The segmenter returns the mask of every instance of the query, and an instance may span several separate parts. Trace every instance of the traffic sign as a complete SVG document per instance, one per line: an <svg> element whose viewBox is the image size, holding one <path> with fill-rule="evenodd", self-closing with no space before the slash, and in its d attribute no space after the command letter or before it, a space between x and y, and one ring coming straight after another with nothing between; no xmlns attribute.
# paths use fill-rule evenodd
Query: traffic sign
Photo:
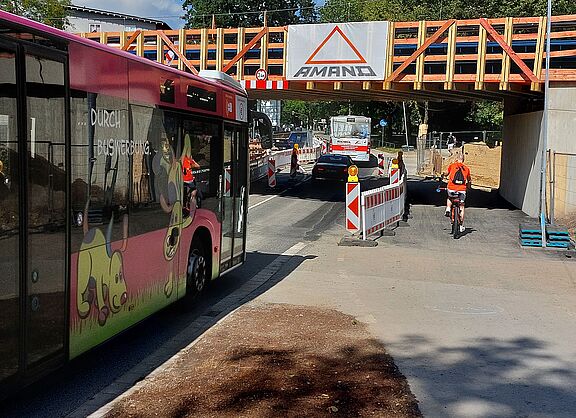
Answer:
<svg viewBox="0 0 576 418"><path fill-rule="evenodd" d="M256 80L260 81L264 81L267 80L268 75L266 70L262 68L261 68L257 70L255 74Z"/></svg>
<svg viewBox="0 0 576 418"><path fill-rule="evenodd" d="M388 125L386 124L388 124L386 120L382 119L381 119L379 123L381 127L384 127Z"/></svg>

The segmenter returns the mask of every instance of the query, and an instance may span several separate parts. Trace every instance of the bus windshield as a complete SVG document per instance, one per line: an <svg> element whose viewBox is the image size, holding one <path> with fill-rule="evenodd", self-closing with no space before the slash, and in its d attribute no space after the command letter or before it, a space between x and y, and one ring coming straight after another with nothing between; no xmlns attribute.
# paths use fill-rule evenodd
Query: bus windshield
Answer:
<svg viewBox="0 0 576 418"><path fill-rule="evenodd" d="M332 136L335 138L344 138L348 137L363 138L369 138L370 127L368 122L351 122L334 120L332 128Z"/></svg>

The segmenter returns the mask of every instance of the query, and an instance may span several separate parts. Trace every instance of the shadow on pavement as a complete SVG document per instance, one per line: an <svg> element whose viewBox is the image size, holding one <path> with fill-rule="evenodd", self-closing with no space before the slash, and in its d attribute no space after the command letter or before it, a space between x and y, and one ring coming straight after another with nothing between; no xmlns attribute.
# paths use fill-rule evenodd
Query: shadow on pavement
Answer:
<svg viewBox="0 0 576 418"><path fill-rule="evenodd" d="M406 335L400 342L387 345L391 351L398 353L395 357L397 364L403 372L418 381L419 391L429 397L428 405L437 405L437 410L422 410L423 415L438 416L470 416L515 417L541 416L552 417L573 417L576 410L576 393L574 389L576 375L573 371L573 365L547 353L548 344L541 340L529 337L506 338L500 339L483 337L450 347L442 346L432 339L419 335Z"/></svg>
<svg viewBox="0 0 576 418"><path fill-rule="evenodd" d="M439 187L446 188L446 183L433 180L426 180L413 177L408 179L408 196L411 205L420 205L446 206L446 191L442 189L439 193L435 190ZM492 209L507 209L516 211L519 210L500 196L498 190L487 191L474 188L467 193L466 202L466 207L470 207Z"/></svg>
<svg viewBox="0 0 576 418"><path fill-rule="evenodd" d="M0 404L0 417L31 417L64 416L72 413L90 401L94 406L88 411L76 412L73 416L87 416L121 394L162 364L201 335L227 314L265 292L282 280L306 260L317 256L284 255L253 252L247 254L248 261L244 265L212 283L206 290L202 298L190 304L180 301L155 314L109 341L71 361L66 365Z"/></svg>

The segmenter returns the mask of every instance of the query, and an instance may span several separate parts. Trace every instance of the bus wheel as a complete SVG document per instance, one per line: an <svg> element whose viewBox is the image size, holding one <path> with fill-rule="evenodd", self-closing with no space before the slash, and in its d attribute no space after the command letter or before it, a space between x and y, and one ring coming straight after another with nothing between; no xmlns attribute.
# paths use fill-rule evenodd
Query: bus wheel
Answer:
<svg viewBox="0 0 576 418"><path fill-rule="evenodd" d="M203 291L207 284L207 276L208 272L205 252L205 248L202 241L199 237L195 237L192 242L188 263L187 274L187 294L192 297L196 297Z"/></svg>

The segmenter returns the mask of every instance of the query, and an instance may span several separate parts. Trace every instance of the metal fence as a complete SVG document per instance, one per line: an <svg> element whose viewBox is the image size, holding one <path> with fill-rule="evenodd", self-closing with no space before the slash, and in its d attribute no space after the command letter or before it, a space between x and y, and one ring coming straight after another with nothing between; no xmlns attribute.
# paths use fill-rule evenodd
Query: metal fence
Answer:
<svg viewBox="0 0 576 418"><path fill-rule="evenodd" d="M549 219L553 224L557 219L561 223L567 225L572 228L576 228L576 154L568 153L562 153L549 150L548 161L548 210Z"/></svg>
<svg viewBox="0 0 576 418"><path fill-rule="evenodd" d="M417 156L417 174L436 176L440 175L442 168L442 157L448 155L448 146L447 141L451 133L456 138L456 142L462 144L474 142L483 142L490 146L494 146L499 145L502 141L502 131L463 131L441 132L434 131L428 133L428 135L420 137L416 140Z"/></svg>

